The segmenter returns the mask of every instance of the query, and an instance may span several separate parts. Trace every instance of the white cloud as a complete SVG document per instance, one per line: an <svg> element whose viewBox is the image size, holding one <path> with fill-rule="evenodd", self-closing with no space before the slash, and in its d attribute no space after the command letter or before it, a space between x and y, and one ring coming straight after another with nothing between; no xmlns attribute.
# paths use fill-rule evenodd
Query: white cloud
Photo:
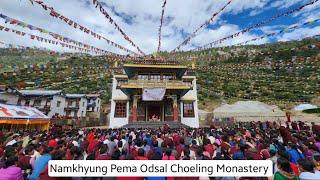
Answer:
<svg viewBox="0 0 320 180"><path fill-rule="evenodd" d="M320 30L320 26L316 27L310 28L305 28L297 29L291 32L282 34L279 36L277 38L278 41L285 41L296 40L301 39L305 37L311 37L309 36L319 35Z"/></svg>
<svg viewBox="0 0 320 180"><path fill-rule="evenodd" d="M309 0L288 0L290 1L286 0L278 0L274 1L271 5L271 7L283 9L289 8L291 6L297 3L305 3L311 1Z"/></svg>
<svg viewBox="0 0 320 180"><path fill-rule="evenodd" d="M234 32L237 32L241 29L236 25L229 24L219 27L218 29L212 30L207 29L202 33L195 37L195 38L192 44L185 48L183 49L186 50L192 48L190 49L201 46L208 43L212 42L212 40L216 40L222 38L220 37L225 37L229 35ZM244 41L252 39L258 37L258 36L248 33L242 35L237 38L234 38L227 40L217 46L227 46L236 44L244 42ZM263 42L267 42L264 40L260 41Z"/></svg>

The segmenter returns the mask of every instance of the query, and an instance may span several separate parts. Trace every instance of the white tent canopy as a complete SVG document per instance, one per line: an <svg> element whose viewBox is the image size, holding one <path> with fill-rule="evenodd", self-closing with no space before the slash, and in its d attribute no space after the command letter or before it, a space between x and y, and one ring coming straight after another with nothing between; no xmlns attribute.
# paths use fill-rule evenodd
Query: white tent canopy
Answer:
<svg viewBox="0 0 320 180"><path fill-rule="evenodd" d="M199 109L198 112L199 117L200 121L203 121L207 119L212 113L213 112L209 112L204 110Z"/></svg>
<svg viewBox="0 0 320 180"><path fill-rule="evenodd" d="M294 107L295 112L296 111L301 111L309 109L314 109L318 107L316 105L308 104L301 104Z"/></svg>
<svg viewBox="0 0 320 180"><path fill-rule="evenodd" d="M284 118L285 116L285 112L281 111L277 106L273 106L257 101L239 101L235 103L230 105L231 104L225 104L217 108L213 111L215 119L216 118L225 118L232 117L236 119L237 120L277 120L280 118Z"/></svg>
<svg viewBox="0 0 320 180"><path fill-rule="evenodd" d="M15 119L50 119L50 118L37 109L32 107L22 106L16 106L12 105L0 104L0 118Z"/></svg>

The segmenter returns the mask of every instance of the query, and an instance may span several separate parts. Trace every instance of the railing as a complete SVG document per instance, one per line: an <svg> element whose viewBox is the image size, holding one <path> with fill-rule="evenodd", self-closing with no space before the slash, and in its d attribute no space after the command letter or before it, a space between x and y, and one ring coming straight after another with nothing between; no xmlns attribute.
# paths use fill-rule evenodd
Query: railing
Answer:
<svg viewBox="0 0 320 180"><path fill-rule="evenodd" d="M175 60L168 60L164 61L160 59L152 59L148 58L150 59L136 60L131 62L134 64L143 64L158 65L180 65L179 61Z"/></svg>
<svg viewBox="0 0 320 180"><path fill-rule="evenodd" d="M156 88L154 87L163 88L180 88L187 89L192 88L192 84L187 83L180 80L169 80L165 81L147 80L129 80L126 82L120 82L122 83L118 84L118 87L128 87L147 88Z"/></svg>
<svg viewBox="0 0 320 180"><path fill-rule="evenodd" d="M67 106L63 109L75 110L73 109L79 109L79 106L74 106L70 105L72 106Z"/></svg>
<svg viewBox="0 0 320 180"><path fill-rule="evenodd" d="M48 110L50 110L50 106L47 105L43 106L33 106L39 109Z"/></svg>

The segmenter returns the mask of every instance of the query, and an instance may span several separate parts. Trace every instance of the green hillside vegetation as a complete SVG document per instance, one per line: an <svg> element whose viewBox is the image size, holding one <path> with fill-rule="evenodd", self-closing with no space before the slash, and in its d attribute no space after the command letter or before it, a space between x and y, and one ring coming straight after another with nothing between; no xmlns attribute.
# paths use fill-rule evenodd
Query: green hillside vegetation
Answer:
<svg viewBox="0 0 320 180"><path fill-rule="evenodd" d="M110 93L111 83L111 74L109 70L109 62L105 60L96 58L71 57L64 60L56 61L52 61L48 64L46 69L34 68L36 69L23 69L18 72L16 76L10 76L0 75L0 84L2 84L20 88L31 89L38 88L51 90L62 90L66 93L74 93L78 94L87 93L102 93L102 98L106 103L110 99L111 91Z"/></svg>
<svg viewBox="0 0 320 180"><path fill-rule="evenodd" d="M54 62L57 60L57 56L52 53L48 51L44 51L31 49L25 49L5 48L0 48L0 73L14 70L13 68L14 66L21 67L31 64L45 64L49 62Z"/></svg>
<svg viewBox="0 0 320 180"><path fill-rule="evenodd" d="M215 48L198 52L179 52L175 54L175 59L180 61L181 63L190 65L192 61L196 62L197 72L198 96L200 103L200 107L207 107L213 102L224 102L231 103L240 100L255 100L278 105L284 109L302 102L309 102L320 95L320 43L319 36L315 38L310 38L299 41L281 42L277 43L257 46L253 45L235 47ZM60 60L55 56L50 55L39 52L29 57L30 61L22 60L19 61L19 67L32 62L36 63L41 62L50 62L46 70L23 70L15 76L0 76L0 84L19 86L26 88L61 89L68 93L87 93L96 92L101 93L105 103L108 103L111 96L111 73L108 67L112 64L112 60L101 57L93 57L69 56L64 60ZM1 56L10 57L3 60L6 67L13 62L9 60L24 56L24 53L10 55L12 54L3 51ZM170 57L167 52L162 52L158 55L165 59Z"/></svg>
<svg viewBox="0 0 320 180"><path fill-rule="evenodd" d="M311 38L300 41L282 42L273 44L254 46L229 47L212 49L200 52L191 52L177 53L175 58L187 61L196 60L199 71L197 71L198 97L203 107L207 106L209 102L215 101L219 102L224 101L231 103L240 100L255 100L278 105L282 108L289 108L301 102L309 102L320 95L320 43L319 38ZM167 56L166 52L161 55Z"/></svg>

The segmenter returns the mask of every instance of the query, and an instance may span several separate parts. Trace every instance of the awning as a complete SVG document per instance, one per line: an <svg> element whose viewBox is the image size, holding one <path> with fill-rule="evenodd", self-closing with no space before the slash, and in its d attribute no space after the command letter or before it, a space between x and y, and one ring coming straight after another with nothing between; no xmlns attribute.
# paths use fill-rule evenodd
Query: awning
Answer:
<svg viewBox="0 0 320 180"><path fill-rule="evenodd" d="M4 104L0 104L0 118L3 119L31 119L29 120L36 119L45 119L49 120L50 118L37 109L32 107L24 106L17 106Z"/></svg>

